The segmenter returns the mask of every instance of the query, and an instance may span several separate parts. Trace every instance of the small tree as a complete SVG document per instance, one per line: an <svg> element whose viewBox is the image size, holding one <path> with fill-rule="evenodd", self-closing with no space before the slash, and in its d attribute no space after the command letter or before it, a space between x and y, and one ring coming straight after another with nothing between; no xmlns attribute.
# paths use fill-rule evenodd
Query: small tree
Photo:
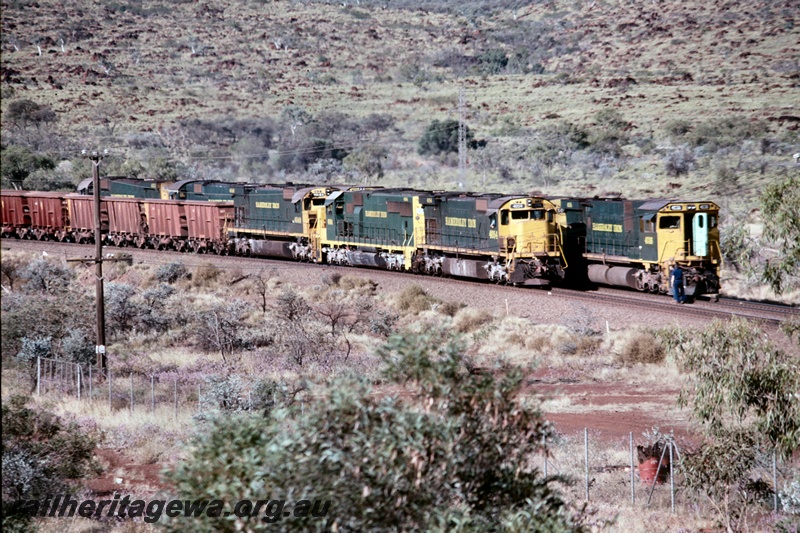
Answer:
<svg viewBox="0 0 800 533"><path fill-rule="evenodd" d="M426 129L419 143L418 152L421 155L435 155L459 151L459 120L448 119L443 121L433 120ZM474 134L467 125L465 134L467 145L473 148L477 146L474 138Z"/></svg>
<svg viewBox="0 0 800 533"><path fill-rule="evenodd" d="M384 173L383 162L388 156L388 150L384 147L370 145L358 149L349 154L343 161L345 169L349 170L353 170L361 174L365 177L365 182L370 178L375 177L379 179L383 177Z"/></svg>
<svg viewBox="0 0 800 533"><path fill-rule="evenodd" d="M763 208L764 232L765 239L778 243L780 247L780 256L766 264L763 274L763 278L777 294L781 294L791 276L797 277L797 272L800 267L800 179L796 174L786 178L783 182L769 185L762 195L761 200Z"/></svg>
<svg viewBox="0 0 800 533"><path fill-rule="evenodd" d="M268 297L270 294L270 281L276 277L276 271L273 269L260 269L257 273L248 275L248 279L250 280L255 291L259 296L260 300L260 306L263 313L266 313L268 309Z"/></svg>
<svg viewBox="0 0 800 533"><path fill-rule="evenodd" d="M795 396L800 388L800 369L797 365L796 356L786 353L772 344L760 330L743 319L734 319L725 323L716 321L700 333L684 336L681 331L666 336L666 341L682 367L690 376L689 383L680 394L679 405L690 407L695 420L701 424L705 434L705 441L698 452L685 456L686 485L692 490L706 496L717 511L721 523L730 531L746 528L749 507L760 497L773 490L763 481L750 479L751 472L757 465L759 450L788 457L800 447L800 403Z"/></svg>
<svg viewBox="0 0 800 533"><path fill-rule="evenodd" d="M207 309L198 311L195 316L197 327L197 336L200 347L206 350L218 351L224 359L229 354L244 347L246 343L245 334L247 327L244 320L251 309L246 302L239 300L215 303Z"/></svg>
<svg viewBox="0 0 800 533"><path fill-rule="evenodd" d="M9 104L6 113L4 113L4 119L11 123L17 129L24 130L33 125L37 130L43 125L53 123L57 121L57 116L53 110L47 105L41 104L28 99L14 101Z"/></svg>
<svg viewBox="0 0 800 533"><path fill-rule="evenodd" d="M106 287L104 295L105 305L105 314L111 331L116 334L128 332L134 327L136 321L144 311L136 298L136 289L132 285L124 283L109 283Z"/></svg>
<svg viewBox="0 0 800 533"><path fill-rule="evenodd" d="M27 177L36 171L42 169L47 170L51 170L55 168L55 164L53 160L48 157L36 154L32 152L27 148L20 146L12 145L14 146L4 147L1 152L0 171L2 178L4 188L9 187L20 188Z"/></svg>

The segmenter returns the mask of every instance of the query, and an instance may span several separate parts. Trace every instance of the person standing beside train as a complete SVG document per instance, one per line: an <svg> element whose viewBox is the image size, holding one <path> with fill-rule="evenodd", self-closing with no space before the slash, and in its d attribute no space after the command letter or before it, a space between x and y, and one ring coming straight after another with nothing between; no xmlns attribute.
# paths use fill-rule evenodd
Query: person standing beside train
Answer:
<svg viewBox="0 0 800 533"><path fill-rule="evenodd" d="M673 296L676 302L677 303L681 304L685 303L684 282L684 272L680 265L676 263L671 273L670 282L673 292Z"/></svg>

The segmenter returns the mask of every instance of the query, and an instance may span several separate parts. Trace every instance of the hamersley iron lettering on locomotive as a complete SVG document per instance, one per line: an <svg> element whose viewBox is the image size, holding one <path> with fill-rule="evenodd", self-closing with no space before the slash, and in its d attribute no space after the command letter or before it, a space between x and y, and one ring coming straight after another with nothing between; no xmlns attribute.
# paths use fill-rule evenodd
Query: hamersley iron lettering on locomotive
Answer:
<svg viewBox="0 0 800 533"><path fill-rule="evenodd" d="M721 262L718 223L719 206L706 201L561 198L483 193L438 192L358 186L259 185L196 180L164 183L126 178L101 179L102 231L109 245L284 258L309 262L370 267L435 275L448 275L521 285L544 286L589 282L634 288L641 291L670 293L670 268L679 263L685 274L686 295L718 294ZM77 194L2 190L2 236L82 242L93 241L94 225L90 198L92 183L90 179L80 184Z"/></svg>

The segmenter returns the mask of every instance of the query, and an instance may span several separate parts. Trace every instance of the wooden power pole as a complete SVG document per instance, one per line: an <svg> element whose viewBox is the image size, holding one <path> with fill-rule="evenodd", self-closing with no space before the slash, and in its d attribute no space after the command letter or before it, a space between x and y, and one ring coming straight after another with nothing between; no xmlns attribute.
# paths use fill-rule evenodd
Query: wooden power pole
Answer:
<svg viewBox="0 0 800 533"><path fill-rule="evenodd" d="M96 327L97 333L96 352L98 369L103 370L107 367L105 333L104 293L102 261L103 260L102 245L101 210L99 167L102 158L97 152L93 152L89 157L93 165L93 186L94 208L95 238L96 295Z"/></svg>
<svg viewBox="0 0 800 533"><path fill-rule="evenodd" d="M99 165L107 151L100 155L96 150L90 153L83 151L83 155L91 161L93 165L94 232L95 244L95 258L81 258L69 259L70 262L94 263L96 272L96 331L97 335L96 346L96 362L98 369L103 370L107 369L105 326L103 273L103 261L129 261L130 258L111 257L103 258L102 240L101 203L99 169Z"/></svg>

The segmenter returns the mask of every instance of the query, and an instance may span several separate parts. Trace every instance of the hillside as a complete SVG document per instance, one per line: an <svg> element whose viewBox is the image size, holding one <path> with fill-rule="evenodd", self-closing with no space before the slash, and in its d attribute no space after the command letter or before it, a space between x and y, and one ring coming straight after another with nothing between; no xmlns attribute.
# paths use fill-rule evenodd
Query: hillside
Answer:
<svg viewBox="0 0 800 533"><path fill-rule="evenodd" d="M115 155L106 171L154 177L193 176L238 179L343 179L450 188L457 185L456 154L419 157L417 143L432 119L458 119L458 89L464 89L467 125L490 149L470 151L467 189L538 189L547 193L621 191L628 195L658 195L689 188L715 198L751 198L748 192L788 172L799 145L800 39L793 2L501 2L489 9L476 2L271 2L51 1L2 1L2 80L4 145L21 144L71 160L80 147L108 147ZM29 99L54 111L57 121L9 120L9 104ZM87 172L86 166L73 161L73 167L60 171L74 182Z"/></svg>

